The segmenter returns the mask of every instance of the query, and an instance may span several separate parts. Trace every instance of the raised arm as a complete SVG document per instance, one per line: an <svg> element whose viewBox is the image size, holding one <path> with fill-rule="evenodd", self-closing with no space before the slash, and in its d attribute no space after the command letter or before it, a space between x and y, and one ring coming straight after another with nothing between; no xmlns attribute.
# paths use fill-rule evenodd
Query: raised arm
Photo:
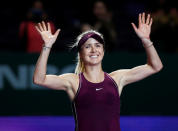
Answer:
<svg viewBox="0 0 178 131"><path fill-rule="evenodd" d="M44 86L49 88L61 90L66 90L66 88L71 86L70 80L73 75L74 74L66 74L58 76L54 75L46 75L46 70L48 57L52 46L55 42L60 31L59 29L53 34L52 35L50 25L48 22L46 27L46 25L43 21L42 23L39 23L38 26L36 26L37 31L39 32L44 42L44 46L43 47L40 55L36 64L36 65L33 77L33 82L38 85Z"/></svg>
<svg viewBox="0 0 178 131"><path fill-rule="evenodd" d="M150 37L151 28L152 22L153 21L151 17L150 19L150 15L149 13L146 19L145 17L145 13L141 13L143 14L139 14L139 20L138 29L134 23L131 23L138 37L141 39L143 46L145 49L147 57L147 63L143 65L138 66L131 69L119 70L111 73L111 74L119 84L121 87L121 88L126 85L143 79L151 75L160 71L161 70L163 66L161 61L154 47L153 42L151 42Z"/></svg>

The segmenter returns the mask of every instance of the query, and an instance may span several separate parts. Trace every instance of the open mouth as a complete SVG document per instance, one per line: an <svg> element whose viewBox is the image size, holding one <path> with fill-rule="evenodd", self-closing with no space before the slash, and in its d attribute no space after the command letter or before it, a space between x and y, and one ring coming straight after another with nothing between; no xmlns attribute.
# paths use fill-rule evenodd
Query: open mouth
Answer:
<svg viewBox="0 0 178 131"><path fill-rule="evenodd" d="M91 55L90 58L97 58L99 56L97 55Z"/></svg>

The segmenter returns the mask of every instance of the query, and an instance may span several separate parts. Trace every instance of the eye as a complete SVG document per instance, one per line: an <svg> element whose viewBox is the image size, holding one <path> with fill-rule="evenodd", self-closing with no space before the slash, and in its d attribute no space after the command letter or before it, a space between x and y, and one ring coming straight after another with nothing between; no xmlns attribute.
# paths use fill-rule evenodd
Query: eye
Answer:
<svg viewBox="0 0 178 131"><path fill-rule="evenodd" d="M91 46L87 45L86 44L85 48L89 48Z"/></svg>
<svg viewBox="0 0 178 131"><path fill-rule="evenodd" d="M96 44L96 47L101 47L101 44Z"/></svg>

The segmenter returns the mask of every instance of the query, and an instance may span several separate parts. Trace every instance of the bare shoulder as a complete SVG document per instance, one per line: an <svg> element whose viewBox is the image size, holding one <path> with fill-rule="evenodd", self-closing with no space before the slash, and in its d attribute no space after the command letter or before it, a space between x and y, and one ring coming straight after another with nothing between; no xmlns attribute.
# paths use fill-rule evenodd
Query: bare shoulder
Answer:
<svg viewBox="0 0 178 131"><path fill-rule="evenodd" d="M79 79L78 75L73 73L68 73L64 74L57 76L63 79L71 81L78 81Z"/></svg>
<svg viewBox="0 0 178 131"><path fill-rule="evenodd" d="M128 72L129 69L120 69L115 71L114 71L108 74L113 78L116 79L119 79L124 76L125 73Z"/></svg>
<svg viewBox="0 0 178 131"><path fill-rule="evenodd" d="M73 79L74 77L74 79L78 77L78 75L73 73L64 73L66 74L58 75L58 77L62 78L66 79L64 78L69 79Z"/></svg>
<svg viewBox="0 0 178 131"><path fill-rule="evenodd" d="M63 80L67 80L69 82L71 83L69 84L73 85L71 86L75 88L78 84L79 82L79 76L77 74L71 73L67 73L65 74L64 74L57 76L63 79Z"/></svg>

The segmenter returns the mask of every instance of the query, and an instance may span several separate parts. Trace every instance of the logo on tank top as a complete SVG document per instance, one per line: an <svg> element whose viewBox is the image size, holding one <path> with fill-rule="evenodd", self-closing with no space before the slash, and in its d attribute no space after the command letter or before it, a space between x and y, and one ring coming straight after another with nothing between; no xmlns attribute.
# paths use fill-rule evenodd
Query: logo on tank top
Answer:
<svg viewBox="0 0 178 131"><path fill-rule="evenodd" d="M104 88L96 88L96 91L98 91Z"/></svg>

